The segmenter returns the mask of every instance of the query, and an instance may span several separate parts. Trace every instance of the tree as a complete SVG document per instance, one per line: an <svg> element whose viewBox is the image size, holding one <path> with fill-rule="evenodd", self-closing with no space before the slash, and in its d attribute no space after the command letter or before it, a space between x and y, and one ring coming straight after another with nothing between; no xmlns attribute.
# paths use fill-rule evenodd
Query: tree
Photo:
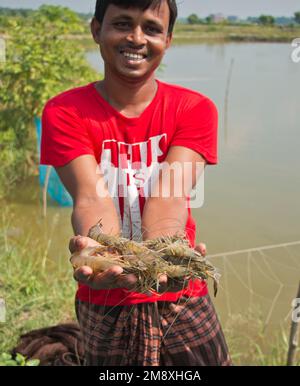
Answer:
<svg viewBox="0 0 300 386"><path fill-rule="evenodd" d="M261 15L259 18L259 23L263 25L274 25L275 21L275 18L273 16L267 15Z"/></svg>
<svg viewBox="0 0 300 386"><path fill-rule="evenodd" d="M42 6L39 10L34 12L32 16L23 20L11 20L7 31L9 38L6 43L6 62L0 64L0 186L5 187L27 175L27 158L33 158L36 151L36 139L33 121L35 116L40 116L44 105L46 101L63 90L82 85L99 77L86 62L84 50L78 47L78 43L69 39L64 39L62 35L78 33L84 29L83 25L77 15L67 8L48 6Z"/></svg>
<svg viewBox="0 0 300 386"><path fill-rule="evenodd" d="M191 14L187 19L188 23L191 24L200 24L201 22L201 21L198 16L197 14Z"/></svg>
<svg viewBox="0 0 300 386"><path fill-rule="evenodd" d="M30 9L18 8L10 8L0 7L0 15L7 17L26 17L30 16L33 12L34 11Z"/></svg>
<svg viewBox="0 0 300 386"><path fill-rule="evenodd" d="M300 10L299 12L295 12L294 16L295 18L296 23L299 24L300 24Z"/></svg>
<svg viewBox="0 0 300 386"><path fill-rule="evenodd" d="M205 18L207 24L212 24L213 20L213 16L211 15L207 17L206 16L206 20Z"/></svg>

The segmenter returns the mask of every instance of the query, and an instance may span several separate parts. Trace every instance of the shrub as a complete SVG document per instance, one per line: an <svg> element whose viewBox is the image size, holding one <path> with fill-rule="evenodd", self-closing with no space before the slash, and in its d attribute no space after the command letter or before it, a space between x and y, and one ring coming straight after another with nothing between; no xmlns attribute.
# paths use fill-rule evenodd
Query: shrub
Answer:
<svg viewBox="0 0 300 386"><path fill-rule="evenodd" d="M96 74L87 63L83 49L78 47L78 43L63 36L81 32L85 29L83 23L75 13L66 8L55 6L42 6L29 17L25 19L13 20L8 21L6 63L0 63L0 150L1 154L0 185L2 189L0 196L17 181L24 178L32 171L32 166L36 165L36 141L33 118L41 114L44 105L47 100L62 91L71 88L85 84L95 79Z"/></svg>

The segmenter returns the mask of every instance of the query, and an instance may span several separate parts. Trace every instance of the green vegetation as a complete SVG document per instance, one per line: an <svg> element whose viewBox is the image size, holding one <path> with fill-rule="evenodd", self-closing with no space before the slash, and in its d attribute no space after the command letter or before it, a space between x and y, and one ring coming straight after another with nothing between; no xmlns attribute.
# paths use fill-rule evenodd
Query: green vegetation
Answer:
<svg viewBox="0 0 300 386"><path fill-rule="evenodd" d="M234 23L236 24L213 23L209 24L177 24L174 33L175 43L202 42L218 42L223 41L227 42L232 41L259 42L290 42L296 37L300 36L300 26L295 25L291 26L266 25L244 24Z"/></svg>
<svg viewBox="0 0 300 386"><path fill-rule="evenodd" d="M187 19L188 24L199 24L201 23L201 19L199 18L197 14L191 14Z"/></svg>
<svg viewBox="0 0 300 386"><path fill-rule="evenodd" d="M289 332L290 326L287 324L280 326L277 333L269 334L259 310L249 309L246 314L240 314L230 315L228 321L224 327L224 331L232 358L235 365L268 366L286 366L289 343ZM297 351L294 365L300 366L300 348Z"/></svg>
<svg viewBox="0 0 300 386"><path fill-rule="evenodd" d="M22 355L18 353L16 356L16 358L13 358L11 354L6 353L2 353L1 355L0 353L0 366L38 366L39 364L39 360L26 360L26 358Z"/></svg>
<svg viewBox="0 0 300 386"><path fill-rule="evenodd" d="M13 226L14 220L12 216L2 212L2 219L0 219L0 264L2 268L0 274L0 297L6 300L6 323L0 323L0 353L8 353L16 344L21 335L34 329L58 324L75 320L74 309L74 296L76 285L72 276L72 270L66 257L49 259L48 252L51 241L51 231L48 240L43 241L44 237L38 239L29 233L25 236L17 237L10 234L9 229ZM55 225L53 224L52 233Z"/></svg>
<svg viewBox="0 0 300 386"><path fill-rule="evenodd" d="M1 169L0 174L0 197L7 193L12 186L34 172L38 163L36 157L36 142L33 118L40 115L46 101L55 95L67 89L85 84L96 79L97 75L86 62L84 49L79 47L75 40L65 39L61 36L68 34L76 35L85 32L81 21L75 13L66 8L50 6L43 6L37 11L33 12L29 18L12 19L8 21L7 32L9 36L7 42L6 63L0 63L0 156Z"/></svg>
<svg viewBox="0 0 300 386"><path fill-rule="evenodd" d="M259 20L259 23L263 25L274 25L275 21L275 18L273 16L267 15L261 15L258 20Z"/></svg>
<svg viewBox="0 0 300 386"><path fill-rule="evenodd" d="M6 17L30 17L33 13L34 11L30 9L19 8L13 9L15 8L10 8L0 7L0 15Z"/></svg>
<svg viewBox="0 0 300 386"><path fill-rule="evenodd" d="M9 22L15 21L20 22L26 22L31 25L37 11L30 9L20 9L8 8L0 7L0 32L5 33L7 32L7 27ZM48 7L48 13L51 8L53 9L51 11L53 15L57 14L55 18L60 15L62 21L65 16L66 23L68 21L70 16L74 19L75 16L78 23L79 20L81 26L87 34L88 30L88 22L91 18L93 14L85 14L73 12L69 8L65 7L61 7L49 6L45 5L40 7L40 11L43 8L45 12ZM51 21L54 21L53 17Z"/></svg>
<svg viewBox="0 0 300 386"><path fill-rule="evenodd" d="M246 20L239 20L235 17L224 18L220 15L211 15L202 19L196 14L191 14L186 20L186 24L182 21L177 23L174 34L175 42L182 43L190 41L208 42L211 41L232 41L263 42L290 42L296 37L300 36L300 29L297 23L300 24L300 12L296 12L294 18L288 18L280 17L276 18L270 15L262 15L258 18L250 17Z"/></svg>
<svg viewBox="0 0 300 386"><path fill-rule="evenodd" d="M251 16L246 19L240 19L236 16L232 16L226 17L221 14L214 15L210 15L205 18L201 19L198 15L194 13L186 18L182 18L178 19L178 24L217 24L234 25L238 24L245 25L259 24L264 25L273 25L275 24L280 26L287 25L291 25L296 23L300 24L300 12L295 12L293 17L285 17L283 16L279 17L275 17L271 15L262 15L258 17L251 17Z"/></svg>

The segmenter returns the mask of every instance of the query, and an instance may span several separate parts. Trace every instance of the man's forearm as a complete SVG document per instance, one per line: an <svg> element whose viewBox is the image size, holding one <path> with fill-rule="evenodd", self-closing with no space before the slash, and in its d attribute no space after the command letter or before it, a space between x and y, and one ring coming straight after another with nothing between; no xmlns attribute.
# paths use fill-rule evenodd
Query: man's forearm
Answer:
<svg viewBox="0 0 300 386"><path fill-rule="evenodd" d="M107 234L116 235L120 233L120 225L118 216L112 198L106 198L108 199L97 200L89 202L81 203L76 203L73 210L72 217L72 224L75 236L79 234L85 237L88 233L89 229L101 220L103 233Z"/></svg>
<svg viewBox="0 0 300 386"><path fill-rule="evenodd" d="M185 198L156 198L150 197L146 202L142 219L142 226L143 238L144 240L151 239L163 236L172 236L179 232L184 232L188 216L188 212L186 206L186 202Z"/></svg>

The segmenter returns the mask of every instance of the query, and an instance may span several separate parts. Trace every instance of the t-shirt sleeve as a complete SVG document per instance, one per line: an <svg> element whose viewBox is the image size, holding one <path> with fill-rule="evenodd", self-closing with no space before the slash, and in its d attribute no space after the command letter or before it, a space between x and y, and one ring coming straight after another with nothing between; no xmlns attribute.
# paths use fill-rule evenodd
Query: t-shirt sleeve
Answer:
<svg viewBox="0 0 300 386"><path fill-rule="evenodd" d="M76 110L73 106L62 106L50 100L45 107L42 116L42 129L41 150L40 163L46 165L51 165L55 167L64 166L79 156L89 154L94 155L94 150L93 145L86 127Z"/></svg>
<svg viewBox="0 0 300 386"><path fill-rule="evenodd" d="M217 164L218 162L217 146L218 136L218 112L214 103L208 98L204 97L191 108L186 109L179 118L175 133L171 142L171 146L183 146L192 149L201 155L206 160L208 164Z"/></svg>

